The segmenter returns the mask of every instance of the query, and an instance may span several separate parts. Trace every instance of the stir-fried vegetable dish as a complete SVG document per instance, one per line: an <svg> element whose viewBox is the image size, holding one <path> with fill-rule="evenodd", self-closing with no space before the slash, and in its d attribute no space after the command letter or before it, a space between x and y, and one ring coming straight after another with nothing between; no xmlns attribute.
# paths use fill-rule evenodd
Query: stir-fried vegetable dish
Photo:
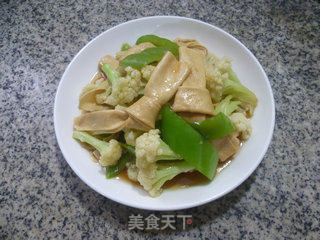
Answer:
<svg viewBox="0 0 320 240"><path fill-rule="evenodd" d="M74 130L73 137L82 143L90 152L98 164L105 169L107 181L111 178L118 176L122 171L126 171L129 179L140 184L150 196L155 197L161 194L164 183L183 173L189 173L197 171L210 180L214 178L218 163L227 161L239 151L242 142L248 140L252 131L250 120L257 105L257 99L254 93L242 84L231 67L231 60L227 57L220 58L208 52L207 48L194 39L184 39L178 38L173 41L153 35L145 35L136 40L135 45L123 44L120 51L115 56L107 55L101 58L98 64L98 71L92 80L82 90L79 100L79 108L83 113L74 119Z"/></svg>

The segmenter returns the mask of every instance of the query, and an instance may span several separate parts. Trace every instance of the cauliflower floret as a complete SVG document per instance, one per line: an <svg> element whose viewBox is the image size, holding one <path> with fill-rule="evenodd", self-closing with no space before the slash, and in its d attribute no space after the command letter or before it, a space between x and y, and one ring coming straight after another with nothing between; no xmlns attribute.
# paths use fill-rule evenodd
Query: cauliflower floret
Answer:
<svg viewBox="0 0 320 240"><path fill-rule="evenodd" d="M153 164L156 160L157 151L160 144L160 138L159 133L161 132L157 129L153 129L155 130L150 130L149 132L145 133L136 139L136 146L135 150L136 156L136 163L138 168L144 170L148 170L147 173L152 176L153 174L152 172ZM147 169L151 167L150 171Z"/></svg>
<svg viewBox="0 0 320 240"><path fill-rule="evenodd" d="M104 149L103 153L100 153L101 155L99 162L100 165L103 166L108 166L115 165L120 158L122 153L122 149L120 143L116 140L112 139L109 141L109 145L108 147Z"/></svg>
<svg viewBox="0 0 320 240"><path fill-rule="evenodd" d="M127 73L125 77L120 77L118 80L118 86L112 89L112 91L111 95L107 97L106 102L106 103L110 105L115 106L119 104L124 104L132 102L134 98L138 96L138 93L142 85L141 80L141 73L137 70L136 70L131 67L126 67L125 69L126 73Z"/></svg>
<svg viewBox="0 0 320 240"><path fill-rule="evenodd" d="M250 137L252 131L252 127L250 123L249 119L247 119L243 113L237 112L232 114L231 113L230 119L233 124L238 132L240 133L240 138L245 141L246 140Z"/></svg>
<svg viewBox="0 0 320 240"><path fill-rule="evenodd" d="M132 146L134 146L137 144L135 143L136 139L143 133L140 131L131 129L129 130L124 130L124 137L126 141L126 143Z"/></svg>
<svg viewBox="0 0 320 240"><path fill-rule="evenodd" d="M107 142L99 139L93 136L86 132L80 131L74 131L73 134L73 138L74 138L82 142L84 142L88 144L94 148L98 151L95 155L99 160L99 164L102 166L106 166L115 165L120 158L122 153L122 149L120 143L112 138L109 142Z"/></svg>
<svg viewBox="0 0 320 240"><path fill-rule="evenodd" d="M207 62L212 65L215 65L216 62L219 61L218 57L217 57L213 54L209 53L211 54L208 54L207 58Z"/></svg>
<svg viewBox="0 0 320 240"><path fill-rule="evenodd" d="M219 58L213 54L210 54L207 59L207 62L211 65L212 65L218 69L221 73L224 73L228 71L231 67L231 59L229 57L225 56L221 58Z"/></svg>
<svg viewBox="0 0 320 240"><path fill-rule="evenodd" d="M139 182L144 188L150 194L149 190L151 190L154 183L152 178L155 178L156 174L157 167L156 162L156 157L157 153L160 143L160 138L159 133L161 132L157 129L153 130L148 131L150 132L145 133L136 139L136 146L135 150L136 156L136 165L139 169L139 172L137 178ZM159 191L156 195L161 193Z"/></svg>
<svg viewBox="0 0 320 240"><path fill-rule="evenodd" d="M115 71L110 70L110 75L113 74L113 79L109 79L111 82L111 87L107 89L104 93L98 94L96 96L96 100L99 104L104 103L114 106L119 105L124 105L133 101L134 98L137 97L139 92L143 86L141 79L141 73L137 70L136 70L131 67L125 67L125 73L126 73L124 77L119 77L119 73Z"/></svg>
<svg viewBox="0 0 320 240"><path fill-rule="evenodd" d="M144 79L148 81L149 81L150 78L155 68L155 66L151 65L147 65L141 69L141 73L143 78Z"/></svg>
<svg viewBox="0 0 320 240"><path fill-rule="evenodd" d="M222 94L223 82L228 79L228 71L231 67L231 60L227 57L223 57L220 59L214 55L212 54L207 58L206 75L206 84L207 88L209 91L213 102L219 102L221 99Z"/></svg>
<svg viewBox="0 0 320 240"><path fill-rule="evenodd" d="M228 71L231 67L231 59L228 57L225 56L223 57L216 62L215 65L219 70L220 72L224 73Z"/></svg>
<svg viewBox="0 0 320 240"><path fill-rule="evenodd" d="M213 102L219 102L221 99L222 95L222 91L223 83L228 77L227 73L223 74L215 67L211 65L208 65L206 69L206 85L208 90L209 90L211 98L212 98Z"/></svg>
<svg viewBox="0 0 320 240"><path fill-rule="evenodd" d="M162 185L167 181L171 179L175 176L182 172L185 172L191 170L190 166L183 161L178 163L164 164L155 161L160 160L174 160L181 159L181 157L172 151L168 145L161 140L160 135L160 131L156 129L143 134L136 139L136 146L135 150L136 156L136 167L139 169L137 177L137 180L152 197L158 196L162 191ZM134 169L129 171L135 171ZM136 176L134 174L133 178Z"/></svg>
<svg viewBox="0 0 320 240"><path fill-rule="evenodd" d="M127 170L127 174L129 179L133 181L138 181L138 177L139 169L136 165L135 163L130 162L126 164Z"/></svg>

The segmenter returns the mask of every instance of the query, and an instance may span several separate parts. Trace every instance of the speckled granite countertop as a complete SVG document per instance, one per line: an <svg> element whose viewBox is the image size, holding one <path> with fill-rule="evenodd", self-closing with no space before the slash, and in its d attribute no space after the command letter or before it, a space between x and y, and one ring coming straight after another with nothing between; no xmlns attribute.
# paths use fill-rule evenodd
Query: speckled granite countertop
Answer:
<svg viewBox="0 0 320 240"><path fill-rule="evenodd" d="M319 76L320 60L319 54L320 50L320 4L316 1L247 1L226 5L221 1L214 2L206 1L138 1L52 1L1 1L0 6L0 127L1 131L0 140L1 171L0 188L0 239L81 239L144 239L148 238L203 239L320 239L319 229L320 211L319 201L320 181L320 124L320 80ZM233 192L216 201L197 208L175 212L165 212L169 214L191 214L194 222L185 230L162 230L154 233L128 230L128 215L141 214L146 217L153 212L133 209L111 201L94 192L75 175L62 156L56 141L53 124L53 101L58 83L67 65L78 51L91 39L106 29L131 19L151 15L178 15L199 19L224 29L239 39L256 55L270 79L276 103L276 122L273 140L263 161L251 177Z"/></svg>

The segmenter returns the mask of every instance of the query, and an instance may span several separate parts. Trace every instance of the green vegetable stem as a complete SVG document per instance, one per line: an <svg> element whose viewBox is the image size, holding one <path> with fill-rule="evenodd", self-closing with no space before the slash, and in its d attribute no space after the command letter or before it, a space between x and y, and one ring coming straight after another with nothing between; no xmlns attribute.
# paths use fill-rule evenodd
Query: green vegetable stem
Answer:
<svg viewBox="0 0 320 240"><path fill-rule="evenodd" d="M121 145L126 151L121 157L115 165L106 167L106 178L108 179L112 178L116 176L126 167L126 163L131 162L135 160L135 149L134 147L124 143L121 143Z"/></svg>
<svg viewBox="0 0 320 240"><path fill-rule="evenodd" d="M228 95L228 96L224 98L221 102L218 103L214 110L214 114L216 115L221 112L222 113L226 115L226 116L230 116L233 112L239 109L239 105L242 103L239 101L234 101L232 100L233 96L232 95Z"/></svg>
<svg viewBox="0 0 320 240"><path fill-rule="evenodd" d="M118 161L116 165L106 167L106 178L109 179L114 177L118 175L125 167L128 162L134 161L135 157L131 152L128 151L124 153Z"/></svg>
<svg viewBox="0 0 320 240"><path fill-rule="evenodd" d="M249 116L252 116L254 110L257 105L258 101L257 96L246 87L239 82L238 82L234 79L230 80L229 78L228 80L224 81L223 85L222 94L224 96L232 95L232 97L236 100L240 101L243 106L248 109L249 113Z"/></svg>
<svg viewBox="0 0 320 240"><path fill-rule="evenodd" d="M135 155L135 148L132 146L125 143L121 143L121 146L126 150L132 154Z"/></svg>
<svg viewBox="0 0 320 240"><path fill-rule="evenodd" d="M100 156L99 161L101 165L106 165L111 161L117 160L116 158L114 159L112 158L116 155L110 156L110 153L115 146L116 145L109 143L111 142L106 142L97 138L93 136L92 136L86 132L80 131L74 131L73 134L73 138L90 145L100 152Z"/></svg>
<svg viewBox="0 0 320 240"><path fill-rule="evenodd" d="M120 76L120 74L108 64L107 63L103 65L102 65L101 69L106 76L107 76L110 81L112 85L113 86L117 84L118 82L118 80Z"/></svg>

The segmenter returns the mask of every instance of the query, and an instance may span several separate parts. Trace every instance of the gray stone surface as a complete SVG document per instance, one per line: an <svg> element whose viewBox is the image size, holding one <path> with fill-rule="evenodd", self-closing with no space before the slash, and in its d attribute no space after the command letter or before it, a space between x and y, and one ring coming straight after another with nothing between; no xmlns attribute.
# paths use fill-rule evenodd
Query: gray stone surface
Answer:
<svg viewBox="0 0 320 240"><path fill-rule="evenodd" d="M320 146L319 142L320 84L319 30L320 4L316 1L240 1L230 4L220 1L49 1L0 1L0 130L1 179L0 184L0 239L44 239L48 238L63 239L144 239L148 238L161 239L319 239ZM241 41L256 55L270 79L276 103L276 122L274 135L270 148L261 164L249 179L234 191L218 200L200 207L166 214L193 214L193 224L185 230L166 230L154 232L128 231L128 215L140 213L146 217L153 212L133 209L111 201L93 191L76 176L65 161L56 142L53 124L53 106L56 89L66 67L73 57L88 41L106 29L131 19L152 15L176 15L196 18L215 25L229 32ZM165 213L155 213L158 217Z"/></svg>

